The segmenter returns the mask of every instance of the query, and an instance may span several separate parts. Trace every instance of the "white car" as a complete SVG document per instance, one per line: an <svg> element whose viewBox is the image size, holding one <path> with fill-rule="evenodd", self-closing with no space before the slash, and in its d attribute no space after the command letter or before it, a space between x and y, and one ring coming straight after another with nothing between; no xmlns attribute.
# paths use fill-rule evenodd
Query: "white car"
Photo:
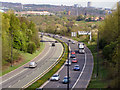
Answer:
<svg viewBox="0 0 120 90"><path fill-rule="evenodd" d="M37 67L37 63L35 62L30 62L29 64L29 68L33 68Z"/></svg>
<svg viewBox="0 0 120 90"><path fill-rule="evenodd" d="M75 41L72 41L72 44L75 44Z"/></svg>
<svg viewBox="0 0 120 90"><path fill-rule="evenodd" d="M54 74L51 78L50 80L52 81L56 81L60 80L60 75L56 74Z"/></svg>

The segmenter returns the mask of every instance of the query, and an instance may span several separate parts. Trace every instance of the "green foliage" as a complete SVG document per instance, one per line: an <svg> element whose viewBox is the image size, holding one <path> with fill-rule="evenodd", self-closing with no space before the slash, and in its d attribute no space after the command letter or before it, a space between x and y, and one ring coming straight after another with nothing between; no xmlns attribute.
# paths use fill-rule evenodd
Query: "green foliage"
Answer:
<svg viewBox="0 0 120 90"><path fill-rule="evenodd" d="M102 38L99 40L99 48L102 49L107 45L107 41Z"/></svg>
<svg viewBox="0 0 120 90"><path fill-rule="evenodd" d="M109 60L110 59L112 58L112 55L116 46L116 42L111 42L110 44L105 46L103 49L103 54L105 58Z"/></svg>
<svg viewBox="0 0 120 90"><path fill-rule="evenodd" d="M86 18L82 15L81 15L77 17L76 21L81 21L85 19Z"/></svg>
<svg viewBox="0 0 120 90"><path fill-rule="evenodd" d="M32 54L33 53L36 51L36 46L34 42L29 42L28 46L28 50L27 51Z"/></svg>
<svg viewBox="0 0 120 90"><path fill-rule="evenodd" d="M11 61L11 48L12 46L14 50L15 49L22 51L27 52L27 51L31 53L35 52L36 49L40 47L39 37L38 36L38 32L34 23L33 22L29 22L26 18L22 17L16 17L13 12L14 11L8 11L8 13L2 13L2 47L3 45L2 50L2 57L3 65L6 64L6 63ZM18 53L13 51L13 59L16 60L17 60L17 59L19 56L19 54L16 54ZM33 50L30 50L30 48L31 46L32 47L31 49ZM17 55L18 57L15 56Z"/></svg>
<svg viewBox="0 0 120 90"><path fill-rule="evenodd" d="M119 21L120 17L120 6L118 3L117 8L116 10L112 12L112 14L106 16L105 21L101 24L99 28L100 32L100 48L103 49L103 54L105 59L107 59L108 65L109 72L108 79L110 79L110 82L108 87L111 88L118 88L120 80L119 71L119 67L120 63L119 65L120 52L119 54L120 50L119 48L120 44L119 46L120 40L120 19Z"/></svg>

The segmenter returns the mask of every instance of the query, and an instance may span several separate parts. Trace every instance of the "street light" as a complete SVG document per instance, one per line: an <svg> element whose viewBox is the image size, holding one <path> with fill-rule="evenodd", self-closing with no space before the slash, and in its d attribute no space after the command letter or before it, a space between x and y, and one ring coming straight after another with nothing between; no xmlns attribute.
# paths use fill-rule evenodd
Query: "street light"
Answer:
<svg viewBox="0 0 120 90"><path fill-rule="evenodd" d="M11 32L11 67L13 67L13 29Z"/></svg>
<svg viewBox="0 0 120 90"><path fill-rule="evenodd" d="M98 61L99 57L99 32L98 30L97 39L97 76L98 78L99 66L99 59Z"/></svg>
<svg viewBox="0 0 120 90"><path fill-rule="evenodd" d="M67 86L67 90L69 90L69 51L70 53L69 48L69 40L68 43L68 60L67 73L68 81Z"/></svg>

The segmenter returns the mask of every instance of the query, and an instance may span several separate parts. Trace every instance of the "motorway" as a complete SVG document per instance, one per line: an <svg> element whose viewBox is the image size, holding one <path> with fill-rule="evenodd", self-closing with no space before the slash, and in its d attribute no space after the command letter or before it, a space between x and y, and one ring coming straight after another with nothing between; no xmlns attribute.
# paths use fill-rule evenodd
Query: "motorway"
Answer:
<svg viewBox="0 0 120 90"><path fill-rule="evenodd" d="M87 88L88 85L91 78L92 73L93 69L93 63L94 65L93 61L93 57L91 52L85 45L85 54L80 54L76 51L78 51L78 47L77 42L78 44L77 40L75 44L70 43L70 46L71 50L76 52L76 57L78 60L77 65L78 63L80 67L80 71L74 71L73 68L75 64L76 66L76 63L72 63L72 65L70 67L69 72L70 76L71 80L70 78L70 83L69 87L73 89L73 90L77 88L81 88L83 89ZM45 90L49 88L53 88L55 90L59 88L63 88L61 89L65 88L63 89L67 88L67 84L63 84L62 81L65 75L66 77L67 75L67 66L63 65L61 69L62 70L60 70L57 72L60 76L60 80L58 81L51 81L49 80L40 87L41 88L43 88ZM68 42L68 39L67 38L63 38L57 37L59 39L65 42Z"/></svg>
<svg viewBox="0 0 120 90"><path fill-rule="evenodd" d="M54 62L56 62L57 59L61 56L63 51L63 47L61 43L56 43L55 46L56 47L52 47L51 45L53 41L55 41L54 39L50 38L44 36L44 39L43 39L45 43L45 48L41 53L40 55L39 55L34 59L31 61L36 61L37 63L37 67L32 69L28 67L29 65L29 63L25 64L17 69L1 77L0 78L2 78L2 82L0 82L1 85L2 83L2 88L21 88L28 83L38 76L51 66Z"/></svg>

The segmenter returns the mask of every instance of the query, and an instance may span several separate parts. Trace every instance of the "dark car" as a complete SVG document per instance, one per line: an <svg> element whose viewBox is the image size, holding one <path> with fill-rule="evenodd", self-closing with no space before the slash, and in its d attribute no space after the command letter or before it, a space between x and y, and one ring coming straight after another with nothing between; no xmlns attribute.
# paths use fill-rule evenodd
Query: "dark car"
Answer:
<svg viewBox="0 0 120 90"><path fill-rule="evenodd" d="M71 42L70 38L68 41Z"/></svg>
<svg viewBox="0 0 120 90"><path fill-rule="evenodd" d="M70 76L69 79L68 78L66 75L63 80L64 85L65 84L69 83L68 82L68 79L70 83Z"/></svg>
<svg viewBox="0 0 120 90"><path fill-rule="evenodd" d="M53 38L55 38L55 35L53 35Z"/></svg>
<svg viewBox="0 0 120 90"><path fill-rule="evenodd" d="M58 43L58 41L55 41L55 43Z"/></svg>
<svg viewBox="0 0 120 90"><path fill-rule="evenodd" d="M71 54L71 58L75 58L75 54Z"/></svg>
<svg viewBox="0 0 120 90"><path fill-rule="evenodd" d="M55 43L52 43L52 46L55 46Z"/></svg>
<svg viewBox="0 0 120 90"><path fill-rule="evenodd" d="M75 65L73 69L73 70L77 71L81 70L80 69L79 65Z"/></svg>

